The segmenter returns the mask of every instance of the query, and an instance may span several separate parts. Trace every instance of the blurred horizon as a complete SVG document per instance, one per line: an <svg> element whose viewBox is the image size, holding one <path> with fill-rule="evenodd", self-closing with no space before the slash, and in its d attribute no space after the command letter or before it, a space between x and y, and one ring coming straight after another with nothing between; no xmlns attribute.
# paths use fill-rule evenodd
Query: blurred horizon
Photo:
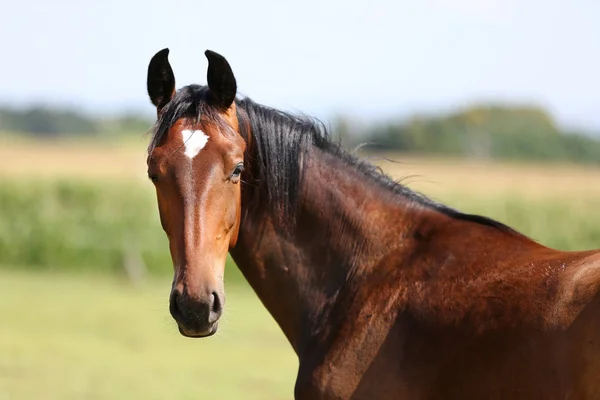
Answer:
<svg viewBox="0 0 600 400"><path fill-rule="evenodd" d="M600 66L600 27L596 22L600 14L600 4L591 0L580 0L570 3L535 0L427 0L416 2L352 1L274 3L264 0L250 3L232 1L223 3L177 0L167 3L150 0L87 2L61 0L49 3L38 0L26 3L6 3L1 17L0 31L6 39L0 47L10 61L3 65L4 78L0 83L0 105L22 108L40 104L102 115L134 112L150 117L154 111L146 95L146 71L149 60L159 50L168 46L178 88L191 83L206 83L205 49L215 50L229 59L238 80L239 94L269 106L306 113L327 121L341 115L364 121L399 120L415 114L447 113L479 103L531 105L546 109L561 127L600 134L600 94L595 83Z"/></svg>

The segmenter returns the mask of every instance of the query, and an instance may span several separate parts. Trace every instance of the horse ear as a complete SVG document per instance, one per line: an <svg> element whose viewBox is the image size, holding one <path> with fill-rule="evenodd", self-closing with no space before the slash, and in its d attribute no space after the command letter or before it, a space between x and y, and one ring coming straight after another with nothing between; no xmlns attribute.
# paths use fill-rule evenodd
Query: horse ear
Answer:
<svg viewBox="0 0 600 400"><path fill-rule="evenodd" d="M209 100L213 105L225 110L229 109L235 98L237 90L236 80L229 64L225 58L219 54L210 50L206 50L205 55L209 62L207 74L207 79L210 97Z"/></svg>
<svg viewBox="0 0 600 400"><path fill-rule="evenodd" d="M175 92L175 78L170 64L168 59L169 49L165 48L154 55L150 62L148 67L147 86L147 90L152 103L156 106L159 112L171 99Z"/></svg>

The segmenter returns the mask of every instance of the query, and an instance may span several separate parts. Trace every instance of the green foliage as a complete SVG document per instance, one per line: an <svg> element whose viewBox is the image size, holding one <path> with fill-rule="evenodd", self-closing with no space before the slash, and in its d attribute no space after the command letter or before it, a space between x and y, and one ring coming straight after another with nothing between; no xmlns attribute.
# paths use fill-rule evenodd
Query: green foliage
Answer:
<svg viewBox="0 0 600 400"><path fill-rule="evenodd" d="M168 248L168 242L160 224L153 188L149 185L135 184L130 182L124 183L58 181L54 182L29 182L21 183L6 181L0 187L0 266L4 267L13 265L37 269L47 269L105 271L111 273L122 273L126 257L130 254L141 256L150 273L162 274L171 273L172 265ZM227 273L236 280L239 275L236 268L229 267Z"/></svg>
<svg viewBox="0 0 600 400"><path fill-rule="evenodd" d="M488 198L475 198L461 194L450 194L444 198L444 202L459 209L464 212L491 217L508 225L543 245L560 250L571 251L589 250L598 248L600 243L600 211L598 207L600 199L594 196L574 198L549 196L545 198L535 199L526 199L515 194L508 193L500 197Z"/></svg>
<svg viewBox="0 0 600 400"><path fill-rule="evenodd" d="M4 109L0 110L0 130L29 133L35 136L53 136L79 134L89 134L97 132L98 127L95 121L76 112L68 110L52 110L41 107L33 107L25 110L14 110Z"/></svg>
<svg viewBox="0 0 600 400"><path fill-rule="evenodd" d="M154 191L150 184L89 181L22 182L5 181L0 187L0 267L17 266L33 269L51 269L101 271L109 273L122 273L125 260L129 251L141 256L151 273L170 274L172 269L167 240L159 221ZM565 250L595 249L600 241L600 217L597 206L600 200L594 197L563 200L550 198L542 200L528 200L508 194L498 198L474 198L470 196L449 194L438 200L470 213L477 213L495 218L520 230L543 244ZM225 268L230 279L241 279L241 274L233 265Z"/></svg>
<svg viewBox="0 0 600 400"><path fill-rule="evenodd" d="M107 117L92 116L76 110L67 108L63 109L43 106L33 106L24 109L0 108L0 131L20 133L25 133L35 137L46 138L64 136L88 136L114 134L143 134L152 126L152 120L133 113L125 113L119 116Z"/></svg>
<svg viewBox="0 0 600 400"><path fill-rule="evenodd" d="M355 135L353 144L364 141L377 144L374 149L396 150L408 153L450 155L462 157L474 157L488 159L553 161L567 161L596 164L600 162L600 140L585 135L560 131L547 113L541 109L528 107L476 106L456 113L440 116L416 116L405 122L396 122L383 124L369 128L359 137Z"/></svg>

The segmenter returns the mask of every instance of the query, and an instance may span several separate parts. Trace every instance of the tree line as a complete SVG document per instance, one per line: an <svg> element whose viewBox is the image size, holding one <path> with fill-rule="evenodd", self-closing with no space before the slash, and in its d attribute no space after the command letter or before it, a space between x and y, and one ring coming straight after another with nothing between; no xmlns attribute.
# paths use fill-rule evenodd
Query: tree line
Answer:
<svg viewBox="0 0 600 400"><path fill-rule="evenodd" d="M600 136L595 136L587 132L571 132L560 128L547 111L540 107L493 104L478 104L449 113L417 114L405 119L393 119L363 126L348 118L338 116L332 124L333 133L347 148L365 144L369 152L390 151L427 155L442 155L474 158L561 161L600 164ZM138 135L145 134L154 122L150 117L134 113L105 117L93 116L77 110L33 106L26 108L0 107L0 131L24 134L38 138L53 138L65 136Z"/></svg>
<svg viewBox="0 0 600 400"><path fill-rule="evenodd" d="M560 161L593 164L600 164L600 135L593 135L592 132L570 131L560 128L548 112L537 106L513 106L493 104L479 104L449 113L430 115L415 115L405 120L388 121L356 129L351 120L340 118L336 121L336 130L342 142L347 146L352 147L364 144L372 152L393 150L408 153L428 155L444 155L473 158L515 160Z"/></svg>
<svg viewBox="0 0 600 400"><path fill-rule="evenodd" d="M153 122L147 117L132 112L114 116L105 117L90 115L78 110L66 108L55 108L44 106L32 106L23 108L0 107L0 131L5 132L23 134L37 138L53 138L67 136L88 136L112 134L123 135L144 133L151 127Z"/></svg>

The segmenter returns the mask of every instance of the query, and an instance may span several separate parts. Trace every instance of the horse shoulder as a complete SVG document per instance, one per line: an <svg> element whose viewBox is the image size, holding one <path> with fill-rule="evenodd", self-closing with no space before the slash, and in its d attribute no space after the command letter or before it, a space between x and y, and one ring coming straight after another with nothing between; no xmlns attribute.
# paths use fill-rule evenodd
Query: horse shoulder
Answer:
<svg viewBox="0 0 600 400"><path fill-rule="evenodd" d="M589 253L584 253L583 256L570 261L570 265L566 268L564 273L560 291L554 312L556 320L565 327L571 324L574 319L587 307L593 303L600 304L600 251L596 251ZM598 310L598 318L600 318L600 309Z"/></svg>

